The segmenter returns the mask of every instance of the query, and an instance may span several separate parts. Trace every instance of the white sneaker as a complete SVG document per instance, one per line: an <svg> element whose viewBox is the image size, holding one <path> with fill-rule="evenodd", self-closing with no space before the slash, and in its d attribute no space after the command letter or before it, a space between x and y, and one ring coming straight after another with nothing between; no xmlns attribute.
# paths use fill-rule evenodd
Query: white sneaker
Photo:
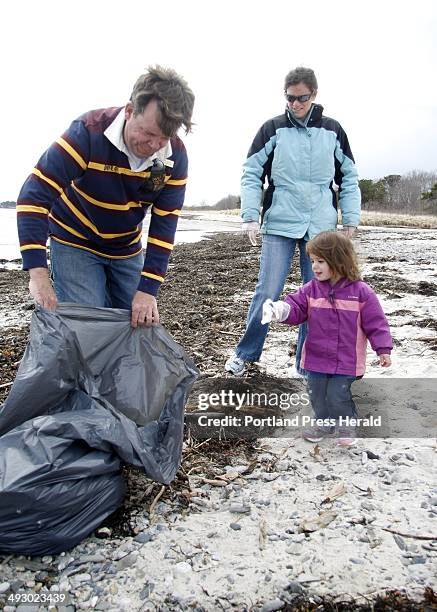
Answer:
<svg viewBox="0 0 437 612"><path fill-rule="evenodd" d="M245 372L246 366L246 362L235 354L227 360L225 364L225 370L231 373L236 376L241 376Z"/></svg>

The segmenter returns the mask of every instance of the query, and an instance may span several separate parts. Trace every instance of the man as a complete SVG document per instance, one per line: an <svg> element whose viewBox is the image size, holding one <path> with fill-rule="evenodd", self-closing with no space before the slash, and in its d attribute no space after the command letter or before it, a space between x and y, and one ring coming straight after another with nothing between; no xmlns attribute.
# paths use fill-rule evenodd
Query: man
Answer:
<svg viewBox="0 0 437 612"><path fill-rule="evenodd" d="M138 78L129 101L124 108L109 108L91 111L76 119L64 134L43 155L22 187L17 203L18 229L24 269L30 272L29 290L35 301L47 309L55 309L58 301L130 309L132 326L158 324L159 318L156 297L165 275L174 240L178 218L184 201L188 162L185 148L177 133L182 124L187 134L191 129L194 95L184 79L173 70L155 66ZM145 258L141 245L142 223L148 207L152 211ZM51 272L54 283L53 290L47 266L46 243L50 235Z"/></svg>

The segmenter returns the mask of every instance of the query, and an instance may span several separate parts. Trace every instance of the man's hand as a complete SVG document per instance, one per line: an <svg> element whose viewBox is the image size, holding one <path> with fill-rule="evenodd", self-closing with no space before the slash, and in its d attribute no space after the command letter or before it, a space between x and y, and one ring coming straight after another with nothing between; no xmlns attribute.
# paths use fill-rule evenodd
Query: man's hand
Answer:
<svg viewBox="0 0 437 612"><path fill-rule="evenodd" d="M159 314L155 297L142 291L137 291L132 302L131 325L135 328L139 325L144 325L147 327L158 325L159 321Z"/></svg>
<svg viewBox="0 0 437 612"><path fill-rule="evenodd" d="M391 364L391 358L389 354L383 354L379 355L379 363L381 367L389 367Z"/></svg>
<svg viewBox="0 0 437 612"><path fill-rule="evenodd" d="M242 223L241 228L243 232L247 234L250 242L253 246L257 246L257 236L259 235L259 231L260 227L258 221L247 221Z"/></svg>
<svg viewBox="0 0 437 612"><path fill-rule="evenodd" d="M356 227L352 226L343 226L342 231L348 238L352 239L356 229Z"/></svg>
<svg viewBox="0 0 437 612"><path fill-rule="evenodd" d="M44 267L30 269L29 274L30 274L29 289L31 295L38 304L49 310L55 310L58 303L53 287L50 280L48 269Z"/></svg>

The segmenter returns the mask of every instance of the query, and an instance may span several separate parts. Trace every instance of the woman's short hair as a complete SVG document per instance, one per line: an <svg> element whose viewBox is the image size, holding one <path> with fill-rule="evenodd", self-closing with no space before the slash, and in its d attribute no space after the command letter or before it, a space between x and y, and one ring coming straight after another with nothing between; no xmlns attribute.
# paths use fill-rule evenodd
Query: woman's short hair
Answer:
<svg viewBox="0 0 437 612"><path fill-rule="evenodd" d="M300 66L292 70L286 75L285 80L284 90L286 91L289 86L296 85L300 83L304 83L312 92L316 92L318 89L318 85L316 77L314 72L312 69Z"/></svg>
<svg viewBox="0 0 437 612"><path fill-rule="evenodd" d="M326 261L333 274L340 278L344 277L350 280L361 280L361 276L358 264L356 253L351 239L342 232L334 231L324 231L319 234L308 242L306 246L306 250L309 256L318 257Z"/></svg>
<svg viewBox="0 0 437 612"><path fill-rule="evenodd" d="M163 134L170 138L175 136L180 127L184 125L186 133L190 132L192 127L191 119L193 110L195 97L184 78L172 69L157 65L147 67L147 72L138 78L134 86L130 99L133 105L134 115L141 114L150 101L156 100L159 111L158 124Z"/></svg>

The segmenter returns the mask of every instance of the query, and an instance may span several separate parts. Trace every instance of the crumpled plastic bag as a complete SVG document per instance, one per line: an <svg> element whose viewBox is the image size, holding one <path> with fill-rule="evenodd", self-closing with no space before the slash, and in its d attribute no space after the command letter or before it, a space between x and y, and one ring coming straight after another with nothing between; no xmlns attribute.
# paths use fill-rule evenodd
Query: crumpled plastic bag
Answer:
<svg viewBox="0 0 437 612"><path fill-rule="evenodd" d="M0 551L36 555L57 553L71 548L90 533L123 502L124 490L121 468L124 462L142 468L153 479L166 484L173 480L181 460L185 400L197 376L197 369L182 349L161 326L132 329L128 311L61 304L54 313L37 307L32 319L30 340L10 393L0 411Z"/></svg>

